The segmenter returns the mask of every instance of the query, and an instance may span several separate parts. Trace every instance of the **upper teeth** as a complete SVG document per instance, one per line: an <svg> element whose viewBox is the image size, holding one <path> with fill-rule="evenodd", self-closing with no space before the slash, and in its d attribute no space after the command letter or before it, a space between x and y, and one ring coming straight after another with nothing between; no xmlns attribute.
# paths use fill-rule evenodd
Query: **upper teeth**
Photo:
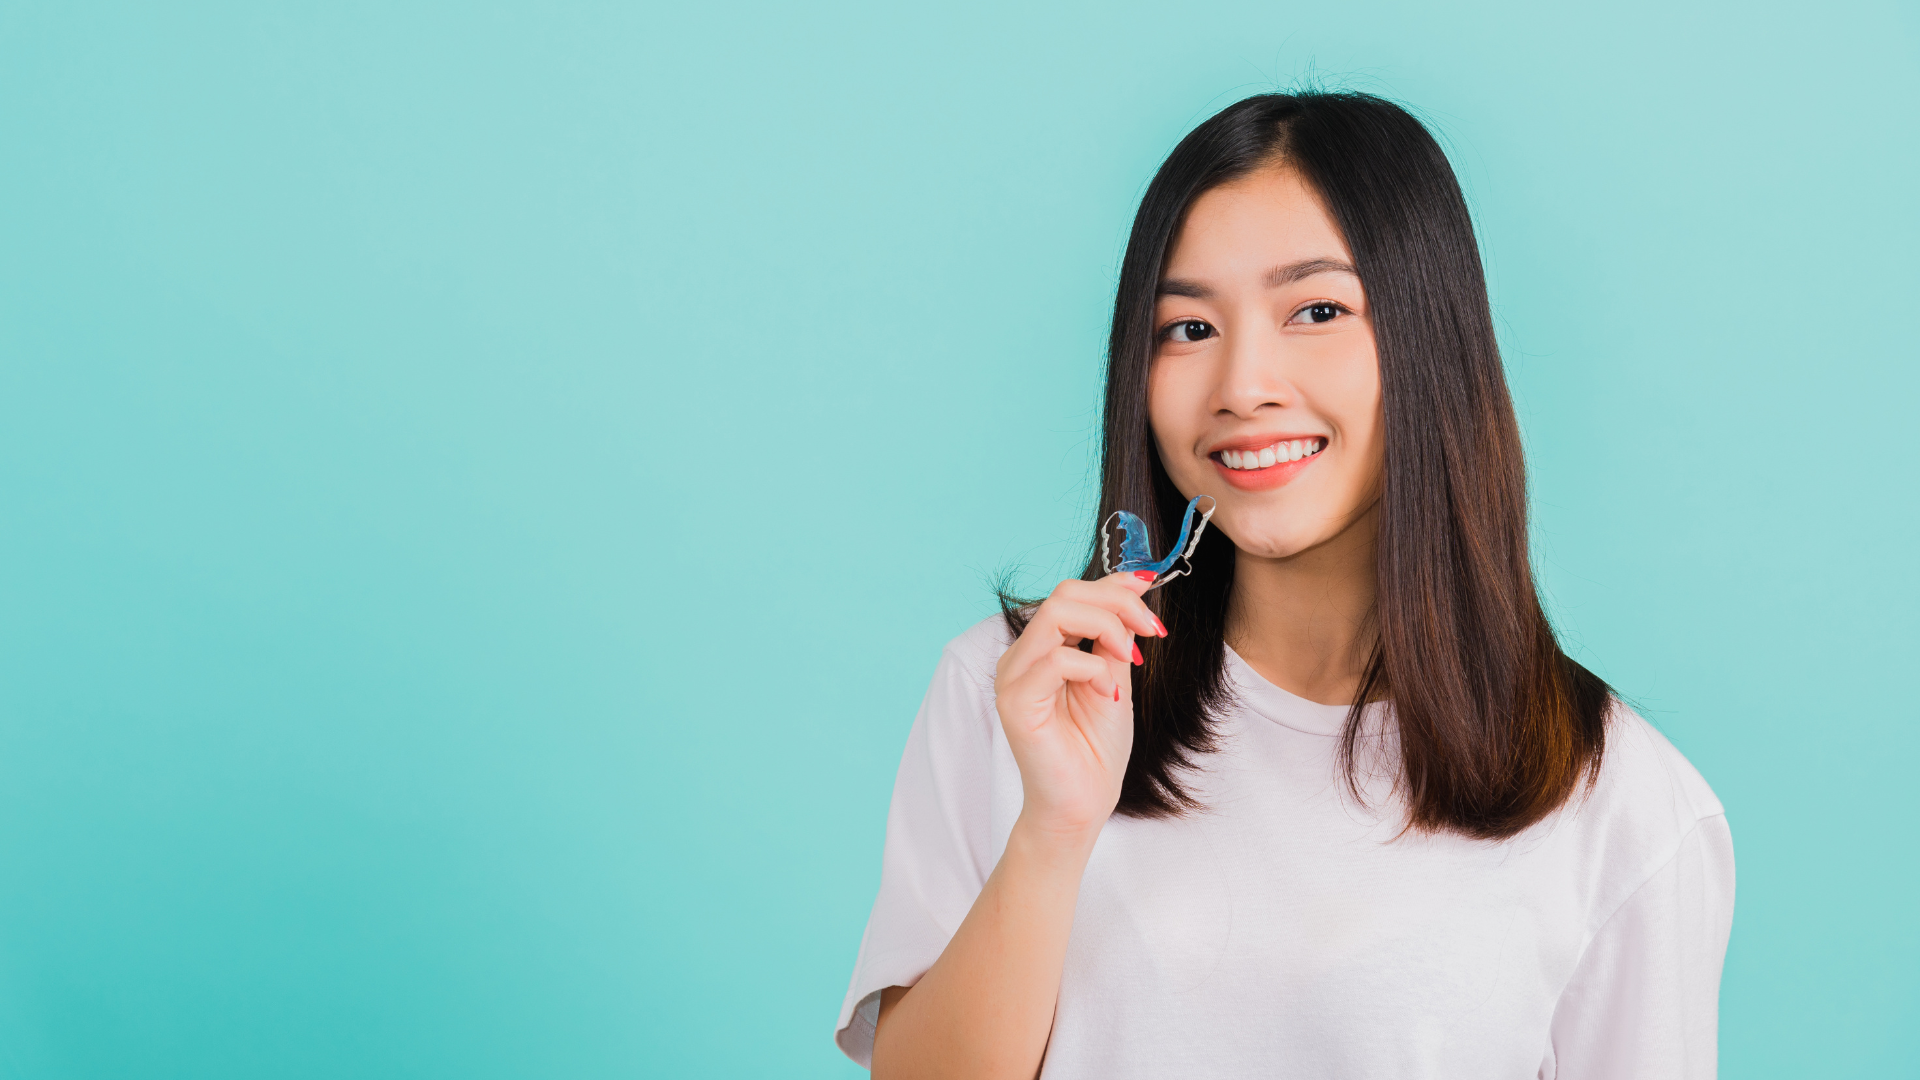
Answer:
<svg viewBox="0 0 1920 1080"><path fill-rule="evenodd" d="M1229 468L1239 470L1267 468L1276 464L1299 460L1316 454L1325 448L1327 441L1323 438L1316 437L1281 442L1255 451L1226 450L1220 453L1221 461Z"/></svg>

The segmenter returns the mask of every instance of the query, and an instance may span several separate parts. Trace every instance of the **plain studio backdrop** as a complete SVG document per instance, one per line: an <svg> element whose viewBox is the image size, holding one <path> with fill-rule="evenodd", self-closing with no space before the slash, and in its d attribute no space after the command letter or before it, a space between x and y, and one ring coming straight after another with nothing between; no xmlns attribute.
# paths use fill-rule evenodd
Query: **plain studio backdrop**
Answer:
<svg viewBox="0 0 1920 1080"><path fill-rule="evenodd" d="M1916 453L1920 24L1909 0L1786 6L1315 3L826 5L248 3L0 4L0 1078L852 1077L829 1035L874 890L893 768L941 644L989 611L988 578L1009 566L1041 590L1083 558L1105 320L1129 218L1156 164L1189 127L1236 98L1313 78L1410 102L1447 145L1477 214L1501 338L1531 457L1537 564L1570 648L1631 698L1698 766L1726 803L1739 855L1739 902L1722 995L1726 1077L1920 1075L1915 784Z"/></svg>

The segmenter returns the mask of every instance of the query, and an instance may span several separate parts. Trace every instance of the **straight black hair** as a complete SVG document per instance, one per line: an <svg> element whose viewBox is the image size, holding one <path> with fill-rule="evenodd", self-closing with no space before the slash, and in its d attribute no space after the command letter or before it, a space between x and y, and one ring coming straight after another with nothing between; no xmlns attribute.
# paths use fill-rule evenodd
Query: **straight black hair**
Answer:
<svg viewBox="0 0 1920 1080"><path fill-rule="evenodd" d="M1496 343L1479 252L1465 200L1443 150L1419 121L1395 103L1365 93L1309 93L1255 95L1220 111L1182 139L1155 175L1136 215L1121 269L1109 342L1098 521L1119 508L1140 513L1163 551L1186 503L1159 460L1148 424L1147 393L1157 291L1173 243L1193 202L1206 191L1270 165L1294 169L1320 194L1348 244L1370 308L1382 383L1385 463L1379 512L1372 650L1342 737L1341 758L1353 794L1361 791L1355 757L1365 703L1384 698L1398 730L1399 778L1412 828L1492 839L1510 837L1554 811L1599 770L1611 690L1561 650L1538 598L1528 554L1526 481L1520 436ZM1146 662L1133 669L1135 734L1117 812L1136 817L1169 817L1198 807L1180 778L1196 756L1216 749L1212 718L1228 702L1223 639L1236 562L1233 543L1217 530L1208 532L1192 558L1195 572L1147 595L1170 634L1139 642ZM1023 631L1029 605L1002 594L1008 628ZM1096 549L1083 576L1103 576Z"/></svg>

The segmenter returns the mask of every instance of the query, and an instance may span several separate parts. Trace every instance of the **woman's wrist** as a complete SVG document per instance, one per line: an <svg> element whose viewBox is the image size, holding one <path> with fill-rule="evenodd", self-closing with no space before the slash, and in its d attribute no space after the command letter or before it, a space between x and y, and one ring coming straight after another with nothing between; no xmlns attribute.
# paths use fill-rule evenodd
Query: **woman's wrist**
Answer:
<svg viewBox="0 0 1920 1080"><path fill-rule="evenodd" d="M1089 824L1044 822L1024 812L1017 818L1009 835L1007 851L1015 852L1041 866L1069 869L1078 874L1090 855L1104 822L1096 822Z"/></svg>

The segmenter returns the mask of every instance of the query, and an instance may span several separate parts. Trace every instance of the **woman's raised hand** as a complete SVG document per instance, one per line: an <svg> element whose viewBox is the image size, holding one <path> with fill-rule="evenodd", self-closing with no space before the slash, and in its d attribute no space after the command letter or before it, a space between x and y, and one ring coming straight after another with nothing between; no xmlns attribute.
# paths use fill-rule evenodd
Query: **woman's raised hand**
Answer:
<svg viewBox="0 0 1920 1080"><path fill-rule="evenodd" d="M1090 842L1110 815L1118 799L1133 736L1130 665L1140 662L1134 635L1165 636L1165 629L1141 598L1153 579L1150 572L1114 574L1097 581L1064 580L1036 610L1019 638L1003 653L996 668L996 708L1021 774L1025 800L1021 818L1027 827L1058 838ZM1080 649L1082 641L1093 642L1091 653Z"/></svg>

